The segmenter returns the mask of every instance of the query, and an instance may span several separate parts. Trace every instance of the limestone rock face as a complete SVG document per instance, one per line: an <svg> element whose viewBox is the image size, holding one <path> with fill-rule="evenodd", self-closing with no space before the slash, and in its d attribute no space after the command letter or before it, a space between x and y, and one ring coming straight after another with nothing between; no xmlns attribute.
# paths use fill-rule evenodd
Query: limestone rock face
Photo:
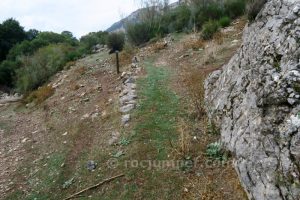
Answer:
<svg viewBox="0 0 300 200"><path fill-rule="evenodd" d="M242 45L236 54L223 69L212 73L206 81L206 101L209 117L220 127L222 144L232 153L235 159L234 164L241 181L250 199L265 200L273 200L286 199L291 200L300 199L300 88L300 0L269 0L253 23L245 28Z"/></svg>

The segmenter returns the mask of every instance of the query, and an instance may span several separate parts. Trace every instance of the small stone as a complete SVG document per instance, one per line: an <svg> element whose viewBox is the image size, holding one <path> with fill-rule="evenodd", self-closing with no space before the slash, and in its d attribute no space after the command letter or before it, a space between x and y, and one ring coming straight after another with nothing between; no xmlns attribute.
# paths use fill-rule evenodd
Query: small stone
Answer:
<svg viewBox="0 0 300 200"><path fill-rule="evenodd" d="M125 114L127 115L123 115L121 121L123 125L127 124L130 120L130 114Z"/></svg>
<svg viewBox="0 0 300 200"><path fill-rule="evenodd" d="M131 68L135 69L138 68L138 64L136 63L132 63L131 66Z"/></svg>
<svg viewBox="0 0 300 200"><path fill-rule="evenodd" d="M294 105L296 101L294 99L290 98L287 99L289 100L287 100L290 105Z"/></svg>
<svg viewBox="0 0 300 200"><path fill-rule="evenodd" d="M126 72L122 72L121 76L122 78L126 76L127 73Z"/></svg>
<svg viewBox="0 0 300 200"><path fill-rule="evenodd" d="M87 169L90 171L92 171L96 169L97 165L97 163L95 161L91 160L89 161L88 161L87 165Z"/></svg>
<svg viewBox="0 0 300 200"><path fill-rule="evenodd" d="M120 112L125 113L129 112L130 111L135 108L135 105L133 104L130 104L126 105L120 108Z"/></svg>
<svg viewBox="0 0 300 200"><path fill-rule="evenodd" d="M99 115L99 114L100 113L96 112L92 114L91 117L93 119L97 118Z"/></svg>
<svg viewBox="0 0 300 200"><path fill-rule="evenodd" d="M84 102L87 102L91 99L88 98L83 99Z"/></svg>
<svg viewBox="0 0 300 200"><path fill-rule="evenodd" d="M135 79L131 77L129 78L125 81L125 84L132 83L136 82L135 81Z"/></svg>
<svg viewBox="0 0 300 200"><path fill-rule="evenodd" d="M113 145L117 143L119 139L120 135L120 133L118 132L113 132L111 137L108 141L109 146L110 145Z"/></svg>
<svg viewBox="0 0 300 200"><path fill-rule="evenodd" d="M69 133L67 132L66 132L61 135L65 136Z"/></svg>
<svg viewBox="0 0 300 200"><path fill-rule="evenodd" d="M293 12L296 14L298 14L300 11L300 6L298 5L297 5L293 8Z"/></svg>
<svg viewBox="0 0 300 200"><path fill-rule="evenodd" d="M24 138L21 142L24 143L28 141L28 138Z"/></svg>
<svg viewBox="0 0 300 200"><path fill-rule="evenodd" d="M88 114L86 114L82 116L84 117L80 118L83 120L89 118L90 115Z"/></svg>
<svg viewBox="0 0 300 200"><path fill-rule="evenodd" d="M107 116L107 112L105 111L103 111L101 115L102 118Z"/></svg>
<svg viewBox="0 0 300 200"><path fill-rule="evenodd" d="M287 88L287 92L290 93L292 93L294 90L291 88Z"/></svg>

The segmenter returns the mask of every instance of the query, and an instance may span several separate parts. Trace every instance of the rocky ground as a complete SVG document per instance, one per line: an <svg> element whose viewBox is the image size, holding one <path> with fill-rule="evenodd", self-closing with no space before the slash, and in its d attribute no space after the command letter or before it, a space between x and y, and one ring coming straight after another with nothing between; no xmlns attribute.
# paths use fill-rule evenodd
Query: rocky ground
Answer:
<svg viewBox="0 0 300 200"><path fill-rule="evenodd" d="M79 197L83 199L171 199L246 199L231 164L213 168L203 165L206 159L205 150L207 145L218 140L219 135L206 135L204 115L200 120L190 114L180 118L169 104L179 100L179 108L195 114L193 104L185 83L185 74L196 71L206 74L219 68L228 61L241 44L242 30L245 24L245 19L239 19L212 41L194 45L198 37L194 34L175 34L157 43L151 44L139 50L131 64L122 67L119 75L115 73L114 60L104 50L77 61L73 66L56 75L48 84L54 91L52 95L42 103L2 102L0 108L0 193L1 199L61 199L79 190L94 184L98 181L121 173L125 173L125 177ZM202 163L191 170L159 171L150 171L131 169L120 166L111 168L111 158L126 164L126 159L139 158L143 159L162 155L162 159L179 158ZM151 141L166 139L155 133L167 129L179 133L175 138L163 143L159 140L153 147ZM178 127L182 119L188 126L187 140L183 140ZM175 121L162 119L158 120L162 115L174 117ZM164 122L163 127L152 126ZM176 147L180 140L184 145ZM152 132L146 136L147 128ZM160 105L152 105L156 100ZM186 143L188 151L183 150ZM152 98L154 102L147 102ZM149 123L145 124L145 118Z"/></svg>

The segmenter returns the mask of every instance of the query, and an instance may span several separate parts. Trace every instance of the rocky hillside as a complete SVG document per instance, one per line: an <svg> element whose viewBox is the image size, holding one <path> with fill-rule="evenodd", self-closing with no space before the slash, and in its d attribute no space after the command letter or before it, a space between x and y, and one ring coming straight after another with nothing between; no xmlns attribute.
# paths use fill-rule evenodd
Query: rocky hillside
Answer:
<svg viewBox="0 0 300 200"><path fill-rule="evenodd" d="M125 29L125 24L128 23L136 23L138 22L140 18L142 13L145 9L139 9L133 12L128 16L124 18L117 22L116 22L107 29L106 30L107 32L111 32L124 31ZM169 5L169 6L171 9L176 8L179 4L179 2L176 2Z"/></svg>
<svg viewBox="0 0 300 200"><path fill-rule="evenodd" d="M89 55L66 66L64 70L53 76L49 82L26 96L20 101L21 96L0 95L0 200L29 199L47 199L51 200L64 199L113 176L118 178L78 195L78 199L146 199L178 199L182 200L199 199L247 200L246 196L233 167L231 157L222 154L218 140L220 136L207 126L207 120L201 109L196 111L196 105L202 105L203 89L203 73L209 73L223 65L232 57L241 44L242 30L246 23L245 17L232 22L231 26L220 30L219 37L209 41L201 41L198 34L173 33L158 41L136 50L131 54L125 51L120 53L121 74L116 74L115 55L108 55L108 49ZM199 96L201 101L195 101Z"/></svg>
<svg viewBox="0 0 300 200"><path fill-rule="evenodd" d="M242 47L223 69L215 72L209 77L206 83L206 100L210 117L221 127L221 139L223 144L235 156L235 166L242 183L248 194L249 199L265 200L294 199L300 199L300 131L300 47L300 0L269 0L254 22L245 28Z"/></svg>

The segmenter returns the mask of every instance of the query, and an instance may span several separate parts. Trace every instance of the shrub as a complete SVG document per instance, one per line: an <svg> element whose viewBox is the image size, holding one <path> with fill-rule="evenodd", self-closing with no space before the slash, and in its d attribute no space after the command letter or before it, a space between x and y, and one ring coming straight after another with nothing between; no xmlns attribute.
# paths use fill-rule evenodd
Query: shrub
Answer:
<svg viewBox="0 0 300 200"><path fill-rule="evenodd" d="M224 34L223 33L219 31L220 32L215 33L213 37L214 42L218 45L219 45L223 44L224 40Z"/></svg>
<svg viewBox="0 0 300 200"><path fill-rule="evenodd" d="M107 44L108 46L113 52L118 51L122 51L125 43L125 34L123 32L120 32L116 33L111 33L108 37L108 42Z"/></svg>
<svg viewBox="0 0 300 200"><path fill-rule="evenodd" d="M203 40L201 39L192 39L188 41L187 41L183 44L185 49L192 49L196 51L200 49L204 49L204 47L205 45Z"/></svg>
<svg viewBox="0 0 300 200"><path fill-rule="evenodd" d="M219 21L220 26L222 27L226 27L230 25L231 21L229 17L225 16L226 17L222 17Z"/></svg>
<svg viewBox="0 0 300 200"><path fill-rule="evenodd" d="M208 145L206 151L206 155L211 159L222 161L226 161L228 156L223 152L222 147L220 142L214 142L216 143L212 143Z"/></svg>
<svg viewBox="0 0 300 200"><path fill-rule="evenodd" d="M202 28L202 37L204 40L208 40L213 38L213 36L219 29L219 25L218 21L212 20L210 20L204 24Z"/></svg>
<svg viewBox="0 0 300 200"><path fill-rule="evenodd" d="M83 52L90 53L92 49L92 47L98 44L107 44L108 36L108 32L104 32L101 31L97 32L93 32L81 37L80 40L80 45Z"/></svg>
<svg viewBox="0 0 300 200"><path fill-rule="evenodd" d="M120 65L123 66L128 65L132 63L132 59L135 54L135 50L133 46L126 42L124 46L123 50L120 54Z"/></svg>
<svg viewBox="0 0 300 200"><path fill-rule="evenodd" d="M64 64L68 61L66 58L67 53L71 51L72 49L70 46L62 44L58 44L56 45L51 45L42 48L37 51L33 56L29 57L24 57L21 59L24 66L17 71L17 81L16 85L18 91L24 93L32 90L37 88L48 80L50 77L63 68Z"/></svg>
<svg viewBox="0 0 300 200"><path fill-rule="evenodd" d="M157 23L152 24L147 22L139 22L141 23L133 24L127 24L127 35L130 42L135 45L138 46L147 42L158 35L162 34L162 30L160 28L159 24Z"/></svg>
<svg viewBox="0 0 300 200"><path fill-rule="evenodd" d="M224 5L225 9L225 13L231 18L233 18L233 19L242 15L245 13L246 5L246 0L227 0Z"/></svg>
<svg viewBox="0 0 300 200"><path fill-rule="evenodd" d="M28 103L33 102L39 104L41 103L54 94L54 89L50 86L44 86L39 88L35 91L34 91L28 95L29 96L25 99L25 103Z"/></svg>
<svg viewBox="0 0 300 200"><path fill-rule="evenodd" d="M169 11L164 15L161 18L161 25L163 29L162 33L180 32L185 31L183 30L188 29L191 16L191 11L188 6L184 5L182 5L170 11Z"/></svg>
<svg viewBox="0 0 300 200"><path fill-rule="evenodd" d="M39 33L36 37L36 38L31 41L26 40L14 46L10 51L7 57L10 60L14 60L23 55L30 56L39 49L48 45L53 44L65 43L69 45L76 46L77 46L78 42L76 38L73 38L69 36L66 36L66 31L61 34L59 34L51 32L45 32ZM69 32L69 34L73 34L71 33Z"/></svg>
<svg viewBox="0 0 300 200"><path fill-rule="evenodd" d="M15 75L15 71L21 64L22 63L12 61L4 60L0 65L0 85L5 85L10 87L13 86L13 79Z"/></svg>
<svg viewBox="0 0 300 200"><path fill-rule="evenodd" d="M204 5L203 4L197 8L196 9L195 15L196 25L198 28L202 27L204 23L210 20L217 20L224 16L224 10L222 6L221 8L221 4L213 3L208 3Z"/></svg>
<svg viewBox="0 0 300 200"><path fill-rule="evenodd" d="M250 21L254 20L263 7L266 2L268 1L266 0L248 0L247 6L247 10L246 8L248 18Z"/></svg>

